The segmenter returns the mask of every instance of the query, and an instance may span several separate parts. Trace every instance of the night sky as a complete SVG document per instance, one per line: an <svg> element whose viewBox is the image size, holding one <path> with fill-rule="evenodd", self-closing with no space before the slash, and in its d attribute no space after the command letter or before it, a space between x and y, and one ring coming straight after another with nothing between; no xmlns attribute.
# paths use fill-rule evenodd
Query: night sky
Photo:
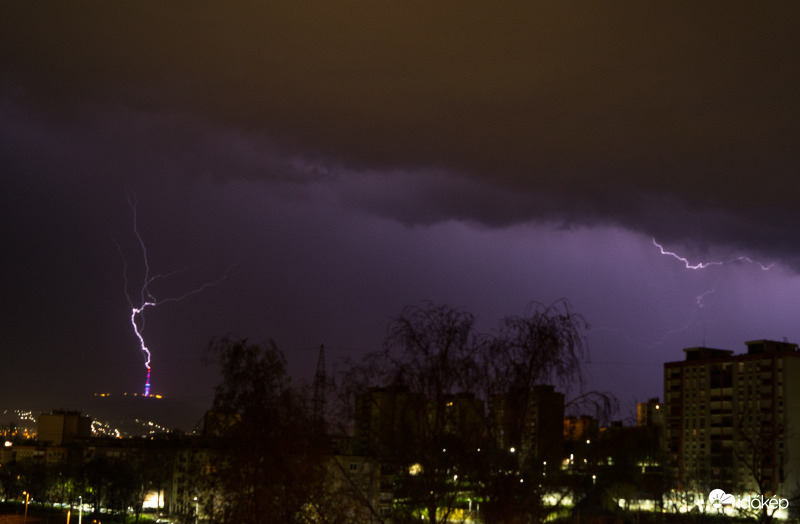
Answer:
<svg viewBox="0 0 800 524"><path fill-rule="evenodd" d="M202 362L210 338L231 333L258 342L273 339L286 353L295 378L312 378L319 345L325 343L330 373L337 361L380 348L388 321L406 305L443 301L478 314L480 330L491 330L502 316L522 314L531 301L547 304L565 297L590 325L587 388L611 391L622 400L621 419L629 416L635 402L662 395L662 362L683 359L683 347L703 345L745 351L744 341L765 338L800 342L800 179L800 37L800 3L546 2L476 4L459 2L14 2L0 7L0 228L2 253L0 404L45 410L76 405L93 392L143 391L145 371L124 290L123 255L128 264L129 291L138 292L144 272L129 199L133 199L152 274L176 273L149 286L158 300L176 297L228 274L224 281L188 298L146 310L145 336L153 355L153 393L209 407L217 369ZM662 254L653 239L688 261ZM712 261L731 261L694 270L686 266Z"/></svg>

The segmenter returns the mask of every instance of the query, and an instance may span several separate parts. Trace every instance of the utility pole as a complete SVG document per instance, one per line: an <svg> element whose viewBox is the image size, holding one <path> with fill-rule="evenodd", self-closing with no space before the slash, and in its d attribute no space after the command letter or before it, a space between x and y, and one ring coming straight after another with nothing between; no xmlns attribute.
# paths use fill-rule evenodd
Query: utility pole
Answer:
<svg viewBox="0 0 800 524"><path fill-rule="evenodd" d="M325 427L325 414L326 378L324 350L324 345L320 345L316 372L314 378L313 411L314 422L318 427L324 431Z"/></svg>

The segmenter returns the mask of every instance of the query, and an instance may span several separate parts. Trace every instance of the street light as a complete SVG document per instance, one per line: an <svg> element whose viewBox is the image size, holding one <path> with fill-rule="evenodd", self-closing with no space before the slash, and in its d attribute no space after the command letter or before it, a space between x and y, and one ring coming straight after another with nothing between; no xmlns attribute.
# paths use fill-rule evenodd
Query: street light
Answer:
<svg viewBox="0 0 800 524"><path fill-rule="evenodd" d="M26 498L25 506L24 523L25 524L27 523L27 518L28 508L29 498L30 494L26 491L23 491L23 494L25 494Z"/></svg>
<svg viewBox="0 0 800 524"><path fill-rule="evenodd" d="M82 524L82 496L79 496L79 517L78 524Z"/></svg>
<svg viewBox="0 0 800 524"><path fill-rule="evenodd" d="M198 497L195 496L193 500L194 500L195 504L195 524L197 524L199 519L199 509L198 511L199 504Z"/></svg>

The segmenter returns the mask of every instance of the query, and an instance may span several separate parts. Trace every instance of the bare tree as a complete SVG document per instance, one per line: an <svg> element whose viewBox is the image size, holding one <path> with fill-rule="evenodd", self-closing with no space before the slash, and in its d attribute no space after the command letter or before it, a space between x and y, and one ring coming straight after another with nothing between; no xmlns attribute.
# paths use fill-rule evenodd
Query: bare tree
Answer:
<svg viewBox="0 0 800 524"><path fill-rule="evenodd" d="M548 306L538 303L531 303L523 316L510 316L503 318L496 333L489 337L488 350L484 353L487 358L485 365L490 385L496 390L506 391L513 388L528 390L539 384L555 384L567 387L580 386L583 380L583 365L588 355L588 346L584 333L588 325L582 316L572 311L569 302L563 299Z"/></svg>
<svg viewBox="0 0 800 524"><path fill-rule="evenodd" d="M285 357L272 342L265 347L238 338L226 337L212 341L210 348L220 358L222 380L216 389L212 417L216 425L213 432L211 463L204 469L210 485L222 492L204 497L215 502L212 518L224 524L229 522L258 524L274 522L289 523L306 521L324 476L323 464L324 440L315 430L306 394L292 387L285 369Z"/></svg>
<svg viewBox="0 0 800 524"><path fill-rule="evenodd" d="M777 494L778 485L783 482L783 471L788 465L783 449L779 444L785 441L785 430L780 420L772 420L771 412L776 410L771 410L764 413L753 410L740 413L736 418L735 434L736 440L732 452L738 464L744 467L750 477L750 486L743 485L742 488L754 487L756 492L768 498ZM759 512L746 507L744 512L748 514L754 514L760 522L772 522L777 509L763 504Z"/></svg>
<svg viewBox="0 0 800 524"><path fill-rule="evenodd" d="M483 517L485 522L510 522L521 523L542 521L570 493L574 491L573 480L562 474L559 466L563 448L561 429L563 422L563 398L539 389L544 384L557 385L568 391L576 386L582 398L593 398L597 403L603 395L586 395L582 392L583 364L588 355L588 347L584 333L588 326L582 316L573 312L568 301L562 300L548 306L533 302L522 316L510 316L501 320L499 330L483 339L485 350L480 353L479 367L481 378L476 383L482 385L489 407L486 427L488 438L481 455L484 463L480 471L480 480L475 483L478 493L483 500ZM556 424L556 437L543 431L539 419L545 411L551 411L549 425ZM555 507L546 507L542 501L548 495ZM498 420L498 413L503 410L502 420Z"/></svg>
<svg viewBox="0 0 800 524"><path fill-rule="evenodd" d="M389 323L383 351L368 356L361 365L351 368L345 384L354 392L355 436L363 452L379 456L385 470L391 470L394 498L403 502L394 506L392 517L396 523L418 519L423 515L431 522L444 522L453 516L459 488L458 472L465 460L462 438L455 433L456 394L467 390L469 377L474 374L474 355L477 346L473 332L475 315L448 306L427 303L420 307L407 307Z"/></svg>
<svg viewBox="0 0 800 524"><path fill-rule="evenodd" d="M345 369L340 386L354 422L354 445L360 453L374 457L389 470L395 503L391 515L395 523L424 518L434 523L475 517L480 502L481 518L488 522L533 522L541 519L546 512L541 498L559 478L558 462L562 451L563 394L554 391L553 385L582 392L583 365L588 349L583 332L587 326L582 317L571 311L568 301L560 301L550 306L531 305L523 316L504 317L496 331L485 335L475 332L475 316L458 308L427 302L419 307L407 307L389 323L384 349ZM547 442L535 421L549 412L548 426L556 437ZM581 399L601 407L614 404L602 395L584 395ZM549 473L545 469L547 458L552 460Z"/></svg>

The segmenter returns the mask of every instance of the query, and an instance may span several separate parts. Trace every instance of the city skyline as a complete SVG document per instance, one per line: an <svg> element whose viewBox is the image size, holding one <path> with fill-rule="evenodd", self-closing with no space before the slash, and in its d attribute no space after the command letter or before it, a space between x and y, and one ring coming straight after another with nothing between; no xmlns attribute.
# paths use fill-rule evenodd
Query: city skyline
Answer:
<svg viewBox="0 0 800 524"><path fill-rule="evenodd" d="M137 200L138 226L154 273L178 272L150 289L158 299L177 296L228 273L224 281L182 301L147 311L146 337L153 352L152 392L209 406L217 371L202 362L210 339L231 333L259 342L273 339L287 355L293 377L312 379L319 345L325 343L331 375L337 361L380 349L388 322L407 305L446 303L478 314L479 330L491 330L504 315L522 315L530 302L549 304L565 297L589 325L588 388L612 392L622 400L622 419L633 412L636 402L661 395L662 363L681 359L682 348L705 345L743 352L745 340L800 340L795 313L799 307L797 181L797 41L792 23L799 7L782 3L768 11L743 3L696 6L604 6L585 4L448 9L444 6L355 4L341 11L325 5L256 7L236 2L227 8L160 6L151 12L134 3L109 6L79 2L45 11L26 5L9 5L0 25L0 151L4 289L0 325L6 354L0 397L48 411L98 392L141 392L146 373L134 333L117 242L130 265L141 263L128 196Z"/></svg>

